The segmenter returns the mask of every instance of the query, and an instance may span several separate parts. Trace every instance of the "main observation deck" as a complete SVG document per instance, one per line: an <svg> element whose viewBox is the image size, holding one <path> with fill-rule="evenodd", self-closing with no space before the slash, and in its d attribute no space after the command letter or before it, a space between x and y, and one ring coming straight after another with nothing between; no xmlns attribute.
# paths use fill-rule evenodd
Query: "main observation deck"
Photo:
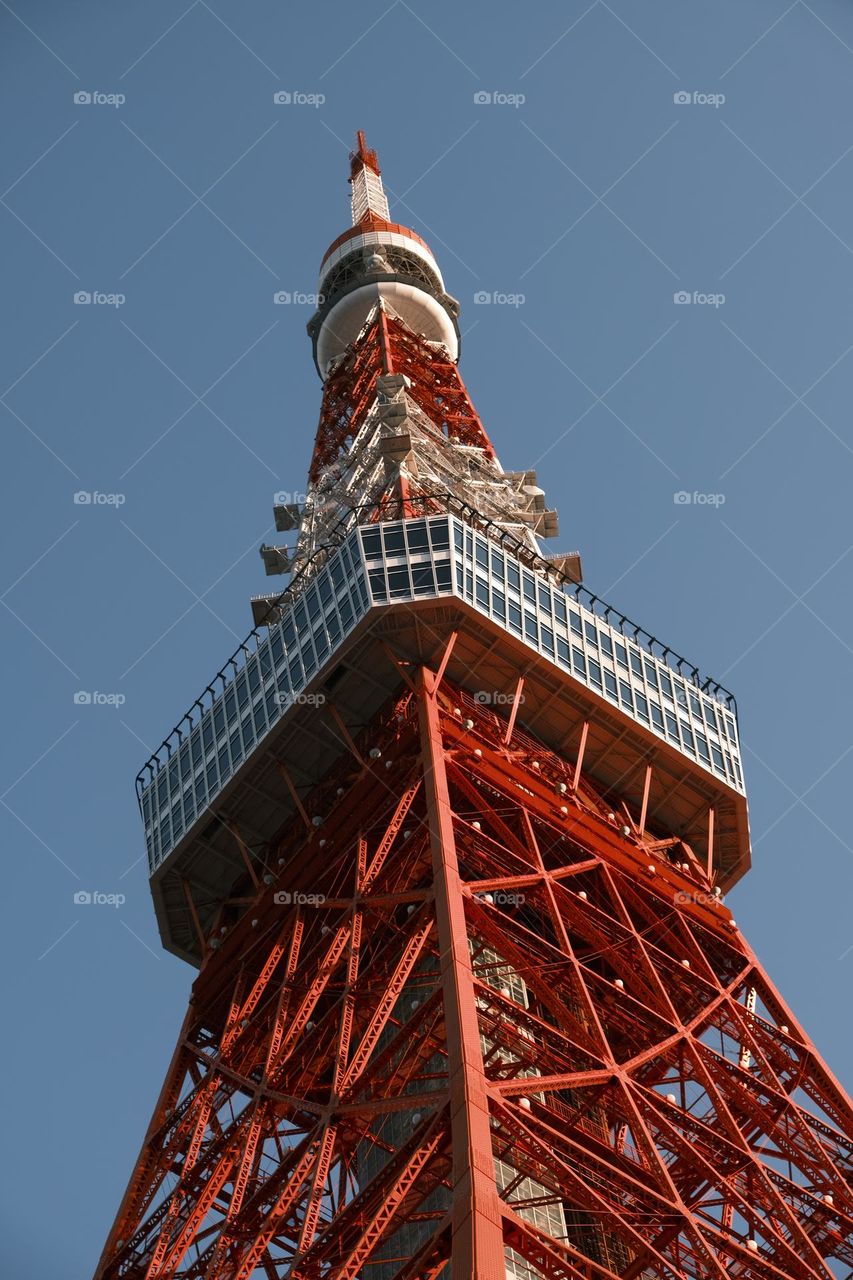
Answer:
<svg viewBox="0 0 853 1280"><path fill-rule="evenodd" d="M613 745L629 737L640 758L666 763L655 806L692 838L686 811L701 805L738 809L726 853L724 825L719 825L716 862L731 883L748 867L748 835L736 707L733 696L584 588L561 580L552 565L509 536L489 537L474 512L457 505L443 514L358 525L356 516L302 584L292 583L271 616L277 619L265 633L255 629L139 773L137 787L152 878L158 882L195 842L195 863L211 842L210 821L222 806L221 826L232 818L234 787L251 784L253 762L263 761L267 780L279 729L290 718L323 706L325 681L347 656L358 676L357 644L383 620L397 635L415 627L416 647L431 656L451 625L465 633L450 674L479 700L507 702L518 674L526 674L526 702L520 720L548 739L565 738L579 715L604 728L598 751L587 749L585 768L601 781L615 783ZM545 688L565 687L570 702L547 724ZM260 838L271 834L267 823L250 827ZM291 804L285 792L277 826ZM370 687L362 654L362 685ZM443 607L432 628L429 613ZM154 893L163 926L163 904Z"/></svg>

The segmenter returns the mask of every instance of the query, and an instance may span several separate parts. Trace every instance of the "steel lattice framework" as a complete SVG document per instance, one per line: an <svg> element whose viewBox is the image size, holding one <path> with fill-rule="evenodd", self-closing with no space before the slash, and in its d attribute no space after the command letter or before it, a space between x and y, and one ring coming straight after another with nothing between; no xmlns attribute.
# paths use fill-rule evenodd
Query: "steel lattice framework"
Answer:
<svg viewBox="0 0 853 1280"><path fill-rule="evenodd" d="M204 965L134 1176L106 1250L99 1277L271 1277L370 1276L369 1259L405 1222L421 1224L423 1244L389 1272L399 1280L439 1276L452 1257L455 1275L502 1278L507 1248L551 1280L603 1280L618 1277L826 1277L828 1258L853 1268L852 1107L755 959L724 906L715 903L701 865L675 840L652 852L634 826L627 835L573 761L558 757L428 671L402 667L406 691L355 741L349 758L310 796L275 850L276 882L258 892L240 922ZM555 1241L524 1217L529 1187L568 1208L568 1239ZM382 1130L400 1113L408 1124L403 1145L384 1142ZM357 1169L367 1145L377 1153L378 1172L361 1186ZM522 977L529 997L525 1008L501 983L507 971ZM494 1162L509 1157L517 1177L499 1193ZM403 988L424 993L402 1014ZM326 812L322 838L307 816ZM422 1208L440 1188L439 1207Z"/></svg>
<svg viewBox="0 0 853 1280"><path fill-rule="evenodd" d="M95 1280L847 1280L853 1277L853 1107L745 943L721 896L749 866L748 824L733 698L588 591L581 604L577 553L543 557L538 540L557 531L533 471L504 472L458 374L457 308L424 241L390 220L376 157L361 135L352 160L353 224L324 257L320 281L331 289L309 327L325 389L307 496L275 507L276 528L299 531L296 548L260 548L267 571L293 573L283 594L259 598L267 637L252 633L137 778L163 944L201 967L166 1078Z"/></svg>
<svg viewBox="0 0 853 1280"><path fill-rule="evenodd" d="M465 387L455 363L442 352L429 349L398 319L380 310L356 345L344 355L325 383L323 401L309 477L314 484L324 469L344 452L356 436L375 400L375 383L378 376L396 374L408 377L411 397L446 437L454 437L464 444L480 448L486 457L494 458L494 451Z"/></svg>

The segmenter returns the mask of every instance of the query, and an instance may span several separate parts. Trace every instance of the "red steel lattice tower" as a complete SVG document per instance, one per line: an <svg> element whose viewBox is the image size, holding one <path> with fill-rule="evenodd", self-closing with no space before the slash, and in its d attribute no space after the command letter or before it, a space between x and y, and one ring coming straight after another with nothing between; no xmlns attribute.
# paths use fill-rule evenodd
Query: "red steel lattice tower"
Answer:
<svg viewBox="0 0 853 1280"><path fill-rule="evenodd" d="M504 472L458 374L458 309L425 242L390 219L376 157L360 134L351 169L353 226L331 246L320 267L320 307L308 326L325 391L306 495L275 506L276 527L295 536L291 546L260 548L267 572L291 575L284 591L252 601L256 627L137 779L163 945L200 968L172 1062L97 1272L98 1280L249 1280L638 1280L646 1277L790 1280L848 1276L853 1268L852 1105L750 951L722 897L749 867L749 840L736 711L730 694L583 587L577 553L544 554L539 543L558 531L534 472Z"/></svg>

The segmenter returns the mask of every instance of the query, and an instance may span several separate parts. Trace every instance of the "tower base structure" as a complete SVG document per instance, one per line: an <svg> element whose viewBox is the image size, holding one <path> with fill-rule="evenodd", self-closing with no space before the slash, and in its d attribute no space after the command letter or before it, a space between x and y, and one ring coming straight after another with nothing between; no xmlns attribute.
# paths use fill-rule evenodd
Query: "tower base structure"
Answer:
<svg viewBox="0 0 853 1280"><path fill-rule="evenodd" d="M387 645L397 689L361 729L340 723L340 754L317 787L299 796L293 815L235 896L233 919L205 932L202 967L168 1075L96 1276L240 1280L261 1276L306 1280L612 1280L645 1277L827 1278L853 1269L850 1104L759 965L692 848L676 834L646 833L643 815L591 783L578 756L550 749L524 729L520 694L495 707L448 678L454 635L426 664Z"/></svg>

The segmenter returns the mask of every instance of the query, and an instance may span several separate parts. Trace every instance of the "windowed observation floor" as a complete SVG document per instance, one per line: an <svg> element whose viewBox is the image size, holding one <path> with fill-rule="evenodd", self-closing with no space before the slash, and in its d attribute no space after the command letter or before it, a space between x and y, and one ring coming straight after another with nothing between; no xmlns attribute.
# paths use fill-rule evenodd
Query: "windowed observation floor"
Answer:
<svg viewBox="0 0 853 1280"><path fill-rule="evenodd" d="M308 689L370 610L446 597L464 601L531 649L736 792L744 795L734 698L710 680L701 684L698 671L581 587L566 587L546 565L511 541L502 546L454 514L441 515L353 527L323 566L312 573L295 603L283 606L281 619L264 634L254 630L136 778L151 873L156 871L293 704L312 702Z"/></svg>

